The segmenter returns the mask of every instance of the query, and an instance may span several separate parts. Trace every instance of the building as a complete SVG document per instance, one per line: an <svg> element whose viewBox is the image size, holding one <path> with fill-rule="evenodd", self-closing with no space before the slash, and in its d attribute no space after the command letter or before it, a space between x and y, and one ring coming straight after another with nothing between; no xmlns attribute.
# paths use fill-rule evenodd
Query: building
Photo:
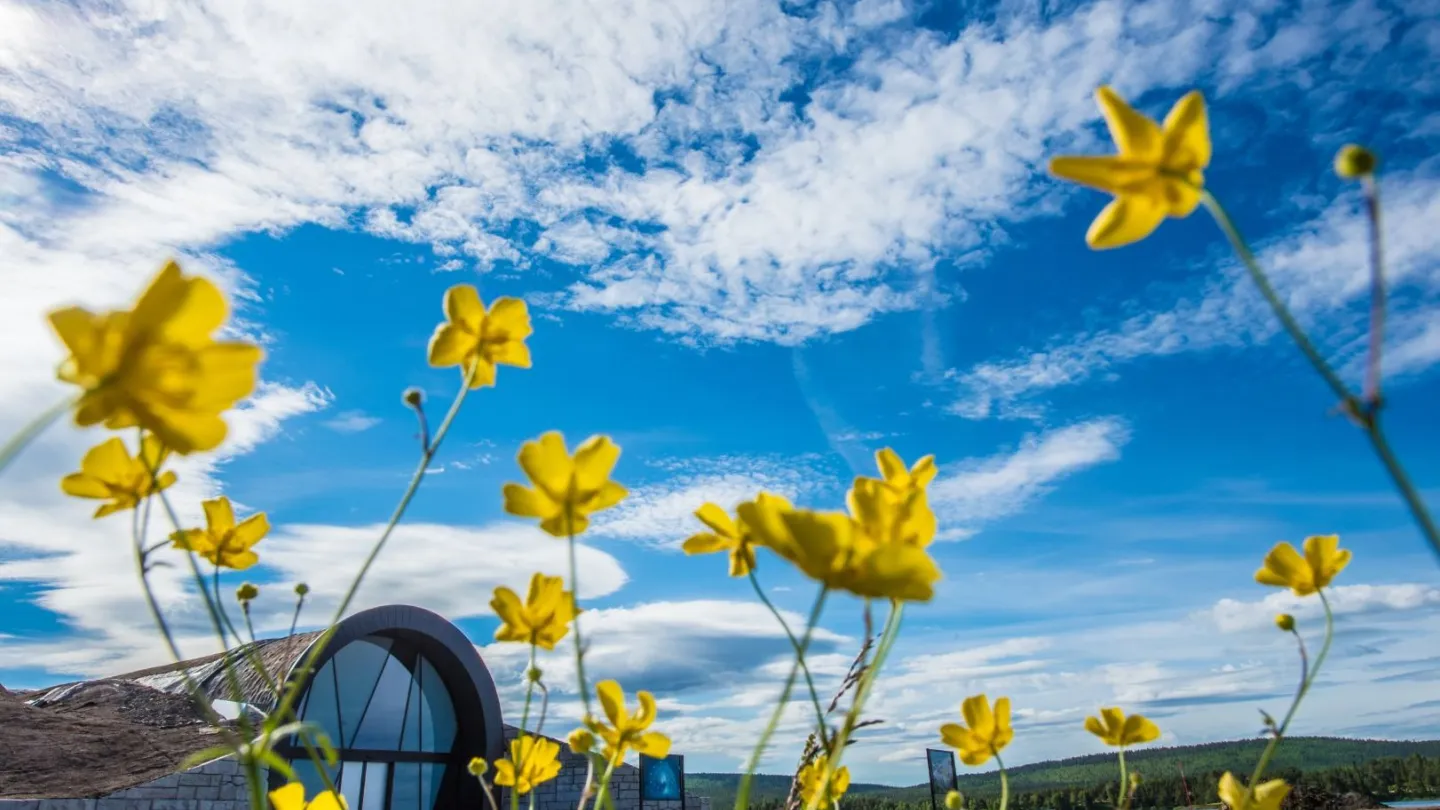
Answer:
<svg viewBox="0 0 1440 810"><path fill-rule="evenodd" d="M270 682L301 678L304 658L320 631L261 641L223 653L111 677L19 693L0 692L0 810L248 810L250 801L238 763L222 757L181 772L183 760L219 744L221 731L204 722L185 685L188 676L232 731L242 711L256 718L277 708ZM305 684L299 704L301 718L325 727L340 756L330 777L353 810L444 810L487 806L478 784L465 768L472 756L499 759L518 730L504 724L494 682L474 646L457 627L432 612L409 606L386 606L360 612L342 621ZM586 763L562 745L562 774L536 791L538 810L560 810L577 805ZM641 810L639 771L628 765L618 769L613 781L617 810ZM311 796L323 788L322 776L303 750L283 745L275 749L289 759ZM684 802L645 802L645 810L709 810L709 801L686 793ZM277 771L266 775L269 789L284 781ZM502 810L508 807L508 796L497 795Z"/></svg>

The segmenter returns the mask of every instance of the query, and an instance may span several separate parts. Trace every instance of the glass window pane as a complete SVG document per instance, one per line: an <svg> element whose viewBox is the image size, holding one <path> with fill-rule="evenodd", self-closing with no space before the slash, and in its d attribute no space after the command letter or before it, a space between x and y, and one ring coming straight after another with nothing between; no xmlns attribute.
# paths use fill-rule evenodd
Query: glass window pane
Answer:
<svg viewBox="0 0 1440 810"><path fill-rule="evenodd" d="M388 655L390 640L376 637L366 637L346 645L337 651L332 661L338 675L339 699L340 703L339 718L343 726L344 742L336 741L337 746L350 746L363 717L365 710Z"/></svg>
<svg viewBox="0 0 1440 810"><path fill-rule="evenodd" d="M303 715L305 720L318 724L329 736L333 745L339 747L342 743L339 734L339 718L336 698L334 666L328 661L315 675L308 690Z"/></svg>
<svg viewBox="0 0 1440 810"><path fill-rule="evenodd" d="M353 749L376 749L393 750L399 748L406 709L412 686L410 670L397 658L389 656L385 664L359 727L350 745Z"/></svg>
<svg viewBox="0 0 1440 810"><path fill-rule="evenodd" d="M426 710L418 681L412 680L409 685L409 690L401 743L401 750L408 751L421 751L421 716Z"/></svg>
<svg viewBox="0 0 1440 810"><path fill-rule="evenodd" d="M346 804L351 808L360 808L361 792L364 770L364 763L352 761L342 762L338 781L336 788L346 800Z"/></svg>
<svg viewBox="0 0 1440 810"><path fill-rule="evenodd" d="M421 765L420 782L421 780L422 810L434 810L445 769L444 763L426 763Z"/></svg>
<svg viewBox="0 0 1440 810"><path fill-rule="evenodd" d="M391 810L422 810L421 799L421 770L423 766L419 763L395 763L394 768L394 774L392 792Z"/></svg>
<svg viewBox="0 0 1440 810"><path fill-rule="evenodd" d="M363 803L360 807L352 805L353 810L385 810L388 764L381 762L368 762L365 767Z"/></svg>
<svg viewBox="0 0 1440 810"><path fill-rule="evenodd" d="M421 672L420 683L426 709L421 725L422 750L434 752L449 752L453 747L456 731L456 720L452 703L447 688L435 669L428 661L422 658L419 667Z"/></svg>

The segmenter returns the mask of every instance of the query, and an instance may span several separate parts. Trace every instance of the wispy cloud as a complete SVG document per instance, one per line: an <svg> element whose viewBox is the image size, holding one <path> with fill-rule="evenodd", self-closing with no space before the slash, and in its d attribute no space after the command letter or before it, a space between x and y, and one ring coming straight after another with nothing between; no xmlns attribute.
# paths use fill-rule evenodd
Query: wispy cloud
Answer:
<svg viewBox="0 0 1440 810"><path fill-rule="evenodd" d="M333 418L321 423L326 427L339 433L356 433L365 431L379 424L382 420L377 417L372 416L360 410L348 410L340 412Z"/></svg>

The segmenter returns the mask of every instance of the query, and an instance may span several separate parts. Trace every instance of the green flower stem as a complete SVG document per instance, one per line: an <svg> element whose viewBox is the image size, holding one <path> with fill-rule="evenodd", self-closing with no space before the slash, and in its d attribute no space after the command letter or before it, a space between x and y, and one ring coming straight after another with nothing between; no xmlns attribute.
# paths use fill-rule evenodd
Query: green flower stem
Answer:
<svg viewBox="0 0 1440 810"><path fill-rule="evenodd" d="M785 682L778 702L751 755L741 779L736 798L735 810L748 810L750 793L754 774L769 742L777 728L781 717L787 705L814 630L818 624L828 593L828 588L822 585L808 618L802 637L796 647L796 659Z"/></svg>
<svg viewBox="0 0 1440 810"><path fill-rule="evenodd" d="M304 602L305 596L303 595L298 595L295 609L292 618L292 623L290 627L288 635L290 636L294 636L300 613Z"/></svg>
<svg viewBox="0 0 1440 810"><path fill-rule="evenodd" d="M242 607L250 643L252 644L256 643L256 641L251 614L248 604Z"/></svg>
<svg viewBox="0 0 1440 810"><path fill-rule="evenodd" d="M1118 799L1117 806L1123 809L1128 808L1128 775L1123 746L1118 750L1118 756L1120 771L1120 791L1118 795Z"/></svg>
<svg viewBox="0 0 1440 810"><path fill-rule="evenodd" d="M596 755L592 753L586 753L587 768L580 797L576 810L585 810L591 796L594 776L594 767L596 759Z"/></svg>
<svg viewBox="0 0 1440 810"><path fill-rule="evenodd" d="M590 695L584 667L584 649L581 632L579 611L572 620L577 678L577 683L582 699L586 719L593 717ZM571 524L571 518L567 517L568 557L572 598L578 606L578 581L577 544Z"/></svg>
<svg viewBox="0 0 1440 810"><path fill-rule="evenodd" d="M536 668L536 646L533 642L530 646L529 663L525 673L526 685L526 694L522 712L520 728L520 734L523 738L527 731L530 708L532 702L535 683L529 674ZM518 790L511 789L511 810L518 810L519 802ZM518 762L514 764L518 775L526 762ZM531 796L531 802L533 806L533 790ZM528 763L528 752L525 759Z"/></svg>
<svg viewBox="0 0 1440 810"><path fill-rule="evenodd" d="M603 808L607 810L613 810L613 798L610 793L609 787L612 776L618 761L620 757L614 757L609 762L601 778L595 804L596 808Z"/></svg>
<svg viewBox="0 0 1440 810"><path fill-rule="evenodd" d="M1378 180L1372 175L1365 175L1361 181L1370 229L1371 297L1371 317L1367 369L1367 379L1364 396L1372 409L1378 409L1381 401L1383 337L1386 309L1386 291L1384 273L1381 209Z"/></svg>
<svg viewBox="0 0 1440 810"><path fill-rule="evenodd" d="M764 593L754 569L749 570L748 577L758 597L769 610L781 626L797 655L808 689L816 715L816 721L822 747L828 747L828 732L825 721L825 713L821 706L811 672L803 656L799 641L772 602Z"/></svg>
<svg viewBox="0 0 1440 810"><path fill-rule="evenodd" d="M999 810L1006 810L1008 806L1009 795L1008 780L1007 774L1001 758L997 751L995 757L1000 778L1001 788L1001 800Z"/></svg>
<svg viewBox="0 0 1440 810"><path fill-rule="evenodd" d="M832 738L831 746L826 755L826 769L832 774L839 769L851 734L859 721L864 705L885 661L898 638L904 610L904 602L892 601L891 609L884 625L873 659L863 670L851 707L847 712L841 731ZM806 810L817 810L820 796L828 791L817 791L811 802L807 803Z"/></svg>
<svg viewBox="0 0 1440 810"><path fill-rule="evenodd" d="M0 471L2 471L33 441L71 408L78 401L78 397L69 397L52 406L13 435L0 449Z"/></svg>
<svg viewBox="0 0 1440 810"><path fill-rule="evenodd" d="M1365 431L1377 456L1385 468L1435 555L1440 559L1440 530L1410 478L1390 447L1381 429L1375 401L1368 405L1360 401L1348 388L1320 354L1273 288L1245 241L1221 204L1207 191L1202 191L1202 201L1228 239L1264 298L1289 335L1339 400L1349 416ZM1372 301L1372 374L1378 375L1379 333L1381 326L1376 317L1383 319L1383 301L1377 305ZM1380 261L1378 190L1372 202L1372 262ZM1372 288L1383 294L1383 278L1377 263L1372 269Z"/></svg>
<svg viewBox="0 0 1440 810"><path fill-rule="evenodd" d="M420 460L389 521L369 553L356 577L352 582L325 631L310 648L297 672L310 672L328 644L366 575L407 510L425 476L425 472L438 451L470 389L476 366L473 362L464 377L459 391L433 438L423 449ZM288 684L275 713L282 718L289 716L297 699L302 678L297 678ZM320 768L323 776L326 769Z"/></svg>
<svg viewBox="0 0 1440 810"><path fill-rule="evenodd" d="M1313 663L1309 668L1308 676L1303 681L1284 718L1264 750L1247 786L1247 800L1253 800L1255 788L1284 736L1302 701L1317 677L1331 646L1334 634L1333 611L1323 590L1317 591L1325 611L1325 632L1323 644Z"/></svg>

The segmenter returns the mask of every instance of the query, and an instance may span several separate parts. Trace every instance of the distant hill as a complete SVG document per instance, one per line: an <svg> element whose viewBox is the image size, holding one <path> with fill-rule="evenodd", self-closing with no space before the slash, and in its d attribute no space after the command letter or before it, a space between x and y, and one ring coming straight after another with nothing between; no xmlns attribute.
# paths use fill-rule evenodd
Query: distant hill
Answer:
<svg viewBox="0 0 1440 810"><path fill-rule="evenodd" d="M1291 737L1279 747L1270 767L1270 773L1291 769L1307 772L1383 759L1412 756L1440 757L1440 740L1418 741L1396 741L1314 737ZM1264 738L1165 748L1140 748L1127 751L1127 763L1147 777L1175 777L1182 763L1187 775L1229 770L1249 773L1267 742ZM1116 779L1116 757L1113 751L1007 768L1012 792L1091 786ZM686 791L711 798L713 810L733 807L740 775L725 773L686 773ZM910 786L902 786L856 783L849 788L850 795L867 794L900 802L929 802L928 783L920 781ZM787 775L757 774L752 787L752 802L785 798L792 778ZM997 773L966 774L961 771L958 788L968 795L999 795L999 782ZM896 781L925 775L925 761L918 759L911 766L897 766Z"/></svg>

